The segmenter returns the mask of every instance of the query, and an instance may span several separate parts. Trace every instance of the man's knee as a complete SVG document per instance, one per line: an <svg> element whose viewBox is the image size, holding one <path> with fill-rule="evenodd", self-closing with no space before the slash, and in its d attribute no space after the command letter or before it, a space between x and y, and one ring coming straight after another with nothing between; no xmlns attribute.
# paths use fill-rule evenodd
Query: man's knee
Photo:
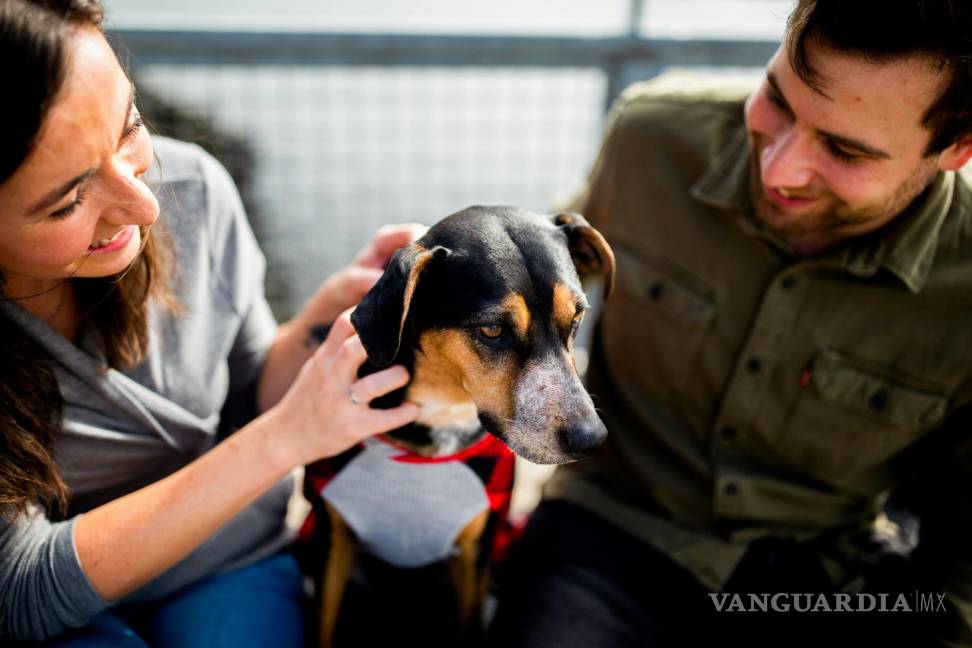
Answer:
<svg viewBox="0 0 972 648"><path fill-rule="evenodd" d="M708 601L704 590L689 574L649 547L593 514L563 502L545 502L538 508L502 574L499 610L491 631L492 645L537 648L544 646L600 646L639 647L683 645L685 637L698 627L698 614L705 614Z"/></svg>

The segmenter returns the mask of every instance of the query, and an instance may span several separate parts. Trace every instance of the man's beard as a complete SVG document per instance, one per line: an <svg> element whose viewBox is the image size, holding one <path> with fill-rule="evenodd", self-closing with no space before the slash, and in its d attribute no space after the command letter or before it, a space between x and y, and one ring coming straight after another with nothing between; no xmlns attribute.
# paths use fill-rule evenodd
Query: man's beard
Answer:
<svg viewBox="0 0 972 648"><path fill-rule="evenodd" d="M796 239L812 236L824 237L858 227L869 222L887 222L905 210L930 184L937 173L936 159L930 158L922 161L908 176L907 181L897 187L893 193L880 203L851 206L829 192L818 196L828 202L819 209L806 214L797 219L779 223L774 214L783 212L767 197L761 178L757 152L752 150L751 165L751 189L757 218L771 230L787 239Z"/></svg>

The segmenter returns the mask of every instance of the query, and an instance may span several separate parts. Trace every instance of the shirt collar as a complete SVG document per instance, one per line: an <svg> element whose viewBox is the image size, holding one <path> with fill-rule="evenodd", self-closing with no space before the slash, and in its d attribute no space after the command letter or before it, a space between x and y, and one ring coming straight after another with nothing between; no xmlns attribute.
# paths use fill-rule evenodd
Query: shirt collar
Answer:
<svg viewBox="0 0 972 648"><path fill-rule="evenodd" d="M935 256L939 233L951 206L955 183L955 172L944 172L937 175L929 188L899 216L879 231L849 240L822 254L820 260L834 262L856 276L872 276L883 266L915 293L919 292L927 279ZM792 256L792 251L783 241L768 231L754 218L750 180L751 168L749 143L744 125L740 125L692 187L691 194L696 200L716 208L737 213L744 228Z"/></svg>
<svg viewBox="0 0 972 648"><path fill-rule="evenodd" d="M748 138L745 128L740 126L735 131L701 176L691 188L691 195L701 202L720 209L748 213L752 207L752 199L750 191L750 156Z"/></svg>

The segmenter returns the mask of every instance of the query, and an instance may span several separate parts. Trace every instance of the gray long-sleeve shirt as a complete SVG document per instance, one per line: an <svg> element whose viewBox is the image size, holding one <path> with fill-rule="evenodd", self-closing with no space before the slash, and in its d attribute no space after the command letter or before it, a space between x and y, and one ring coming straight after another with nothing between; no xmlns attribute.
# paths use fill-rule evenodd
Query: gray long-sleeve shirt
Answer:
<svg viewBox="0 0 972 648"><path fill-rule="evenodd" d="M78 515L159 479L197 458L216 444L221 409L249 397L277 328L262 291L265 262L250 229L234 186L223 167L197 147L156 137L157 166L152 173L161 208L160 224L170 231L177 262L174 291L181 305L180 313L154 308L151 313L151 342L145 361L127 371L104 370L104 359L90 338L73 344L13 302L0 302L0 316L8 317L51 354L64 405L63 429L55 442L55 458L71 493L67 520L50 521L37 509L12 521L0 521L0 635L37 641L83 623L112 604L99 596L85 576L76 553L73 532ZM208 574L243 566L277 550L289 539L283 522L292 480L285 479L247 508L178 564L128 597L125 602L151 601Z"/></svg>

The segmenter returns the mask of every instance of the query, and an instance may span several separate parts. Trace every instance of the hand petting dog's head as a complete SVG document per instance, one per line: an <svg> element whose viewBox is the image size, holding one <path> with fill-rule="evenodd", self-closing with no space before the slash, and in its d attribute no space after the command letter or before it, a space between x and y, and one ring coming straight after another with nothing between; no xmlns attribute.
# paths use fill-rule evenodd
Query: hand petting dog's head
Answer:
<svg viewBox="0 0 972 648"><path fill-rule="evenodd" d="M412 366L414 393L435 393L460 426L463 409L520 456L536 463L563 463L585 456L605 439L607 432L577 374L573 356L573 337L588 305L577 272L602 272L607 296L613 287L615 263L613 254L601 235L576 213L545 216L510 207L470 207L437 223L420 240L396 253L381 279L355 309L351 319L372 362L380 368L401 360Z"/></svg>

